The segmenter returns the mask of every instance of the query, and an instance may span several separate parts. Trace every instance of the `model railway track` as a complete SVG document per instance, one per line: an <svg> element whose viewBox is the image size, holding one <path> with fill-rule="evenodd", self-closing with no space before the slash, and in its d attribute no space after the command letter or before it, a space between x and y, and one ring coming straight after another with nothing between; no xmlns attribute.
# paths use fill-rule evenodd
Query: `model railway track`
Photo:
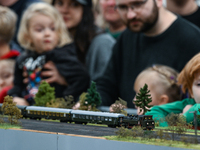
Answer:
<svg viewBox="0 0 200 150"><path fill-rule="evenodd" d="M89 123L100 124L108 125L108 127L119 127L123 126L128 128L132 128L134 126L140 126L144 129L146 129L150 130L156 127L155 126L155 125L151 115L132 115L126 116L122 114L103 112L86 111L78 110L55 108L46 107L28 106L16 106L21 110L21 114L23 118L38 119L49 119L58 120L61 122L67 122L71 123L72 122L78 124L85 124ZM2 105L3 104L0 104L0 109ZM2 112L4 111L0 112L0 113L4 113Z"/></svg>
<svg viewBox="0 0 200 150"><path fill-rule="evenodd" d="M43 131L60 133L73 134L79 135L96 136L104 136L115 135L115 131L119 130L116 128L112 128L101 126L90 125L74 124L67 123L61 122L63 123L58 122L44 121L28 119L20 119L20 121L22 125L22 129L34 130Z"/></svg>

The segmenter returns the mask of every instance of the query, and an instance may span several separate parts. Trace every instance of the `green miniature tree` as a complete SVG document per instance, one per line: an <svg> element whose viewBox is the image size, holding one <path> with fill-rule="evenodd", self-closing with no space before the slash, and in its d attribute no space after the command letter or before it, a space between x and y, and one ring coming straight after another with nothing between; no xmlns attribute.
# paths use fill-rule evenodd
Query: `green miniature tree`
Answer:
<svg viewBox="0 0 200 150"><path fill-rule="evenodd" d="M139 93L137 93L136 98L136 100L134 102L136 106L140 108L140 113L143 109L143 114L145 114L149 109L150 108L153 106L148 104L152 102L152 98L150 94L147 94L151 91L149 89L148 91L148 86L146 83L143 88L141 88Z"/></svg>
<svg viewBox="0 0 200 150"><path fill-rule="evenodd" d="M127 137L131 135L131 131L129 129L122 127L120 127L115 133L118 137L119 138L123 138Z"/></svg>
<svg viewBox="0 0 200 150"><path fill-rule="evenodd" d="M35 101L35 105L38 106L46 106L47 102L49 102L49 103L53 100L55 100L55 88L50 86L47 82L45 82L45 81L41 83L39 87L38 93L36 95L34 99Z"/></svg>
<svg viewBox="0 0 200 150"><path fill-rule="evenodd" d="M127 115L127 112L123 109L127 108L127 102L122 99L119 97L119 100L116 100L114 104L111 105L111 112L116 113L121 113L125 115Z"/></svg>
<svg viewBox="0 0 200 150"><path fill-rule="evenodd" d="M5 115L8 115L8 119L11 124L11 125L16 124L18 123L18 119L22 117L20 109L18 109L16 105L13 101L13 98L10 96L6 96L4 99L3 105L2 106L2 110Z"/></svg>
<svg viewBox="0 0 200 150"><path fill-rule="evenodd" d="M3 117L4 116L0 114L0 124L5 123Z"/></svg>
<svg viewBox="0 0 200 150"><path fill-rule="evenodd" d="M101 99L99 94L96 90L96 83L92 81L90 88L88 89L88 93L86 94L85 105L87 106L91 105L91 110L93 110L98 106L101 104Z"/></svg>
<svg viewBox="0 0 200 150"><path fill-rule="evenodd" d="M190 127L187 124L186 119L185 117L178 114L171 113L170 115L169 113L169 115L165 117L165 121L167 122L168 126L168 130L171 131L172 135L172 139L174 142L174 134L177 133L179 135L184 134L187 130Z"/></svg>

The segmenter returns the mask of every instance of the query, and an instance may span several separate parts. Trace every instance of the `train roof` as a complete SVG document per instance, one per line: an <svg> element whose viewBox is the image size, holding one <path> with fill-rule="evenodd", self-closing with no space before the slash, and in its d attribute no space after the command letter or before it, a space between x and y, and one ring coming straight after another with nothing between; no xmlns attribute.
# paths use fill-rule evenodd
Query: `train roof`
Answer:
<svg viewBox="0 0 200 150"><path fill-rule="evenodd" d="M73 110L72 109L71 114L77 114L88 115L97 116L112 117L124 117L124 115L122 114L113 113L103 112L97 112L91 111L77 110Z"/></svg>
<svg viewBox="0 0 200 150"><path fill-rule="evenodd" d="M55 112L64 113L70 113L72 110L71 109L57 108L46 107L34 106L28 106L27 105L26 110L30 110L45 111Z"/></svg>
<svg viewBox="0 0 200 150"><path fill-rule="evenodd" d="M16 105L17 107L17 108L21 109L25 109L27 106Z"/></svg>

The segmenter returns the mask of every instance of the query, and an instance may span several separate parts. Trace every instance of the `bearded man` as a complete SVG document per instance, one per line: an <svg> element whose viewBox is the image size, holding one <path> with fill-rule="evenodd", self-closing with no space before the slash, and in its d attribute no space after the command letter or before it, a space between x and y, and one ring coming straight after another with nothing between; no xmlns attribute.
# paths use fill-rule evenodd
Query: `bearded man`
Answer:
<svg viewBox="0 0 200 150"><path fill-rule="evenodd" d="M136 77L142 70L154 64L161 64L169 66L180 72L185 65L193 56L199 52L200 48L200 30L187 21L165 9L162 4L164 0L116 0L116 9L119 13L124 23L126 24L127 28L121 35L113 49L113 54L103 76L97 81L97 88L101 96L103 106L109 106L115 102L119 97L126 101L129 108L134 108L134 105L132 101L135 95L133 91L133 85Z"/></svg>

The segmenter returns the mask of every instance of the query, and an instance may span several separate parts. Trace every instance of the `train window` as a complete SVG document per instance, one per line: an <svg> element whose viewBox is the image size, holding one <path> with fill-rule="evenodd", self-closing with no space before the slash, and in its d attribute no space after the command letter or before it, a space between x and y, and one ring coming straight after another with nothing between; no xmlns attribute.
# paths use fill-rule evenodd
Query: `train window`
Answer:
<svg viewBox="0 0 200 150"><path fill-rule="evenodd" d="M46 117L47 116L47 112L45 112Z"/></svg>
<svg viewBox="0 0 200 150"><path fill-rule="evenodd" d="M92 118L95 120L97 120L97 117L95 116Z"/></svg>
<svg viewBox="0 0 200 150"><path fill-rule="evenodd" d="M44 112L42 110L41 115L44 115Z"/></svg>
<svg viewBox="0 0 200 150"><path fill-rule="evenodd" d="M56 113L56 116L59 117L61 115L58 113Z"/></svg>
<svg viewBox="0 0 200 150"><path fill-rule="evenodd" d="M82 119L85 119L85 115L82 115Z"/></svg>
<svg viewBox="0 0 200 150"><path fill-rule="evenodd" d="M105 121L108 121L108 119L109 118L105 117Z"/></svg>
<svg viewBox="0 0 200 150"><path fill-rule="evenodd" d="M147 117L145 117L145 120L147 120Z"/></svg>
<svg viewBox="0 0 200 150"><path fill-rule="evenodd" d="M101 120L104 121L104 117L101 117Z"/></svg>
<svg viewBox="0 0 200 150"><path fill-rule="evenodd" d="M64 113L60 113L60 117L64 117Z"/></svg>
<svg viewBox="0 0 200 150"><path fill-rule="evenodd" d="M89 119L89 116L86 116L86 119Z"/></svg>
<svg viewBox="0 0 200 150"><path fill-rule="evenodd" d="M98 115L97 120L100 120L100 116L99 117Z"/></svg>
<svg viewBox="0 0 200 150"><path fill-rule="evenodd" d="M91 121L93 119L91 115L90 117Z"/></svg>
<svg viewBox="0 0 200 150"><path fill-rule="evenodd" d="M147 119L152 120L152 118L150 117Z"/></svg>
<svg viewBox="0 0 200 150"><path fill-rule="evenodd" d="M37 113L35 110L34 112L35 116Z"/></svg>
<svg viewBox="0 0 200 150"><path fill-rule="evenodd" d="M40 115L40 111L37 111L37 114Z"/></svg>
<svg viewBox="0 0 200 150"><path fill-rule="evenodd" d="M82 115L79 115L80 120L82 117Z"/></svg>
<svg viewBox="0 0 200 150"><path fill-rule="evenodd" d="M112 121L112 118L110 116L109 121Z"/></svg>

